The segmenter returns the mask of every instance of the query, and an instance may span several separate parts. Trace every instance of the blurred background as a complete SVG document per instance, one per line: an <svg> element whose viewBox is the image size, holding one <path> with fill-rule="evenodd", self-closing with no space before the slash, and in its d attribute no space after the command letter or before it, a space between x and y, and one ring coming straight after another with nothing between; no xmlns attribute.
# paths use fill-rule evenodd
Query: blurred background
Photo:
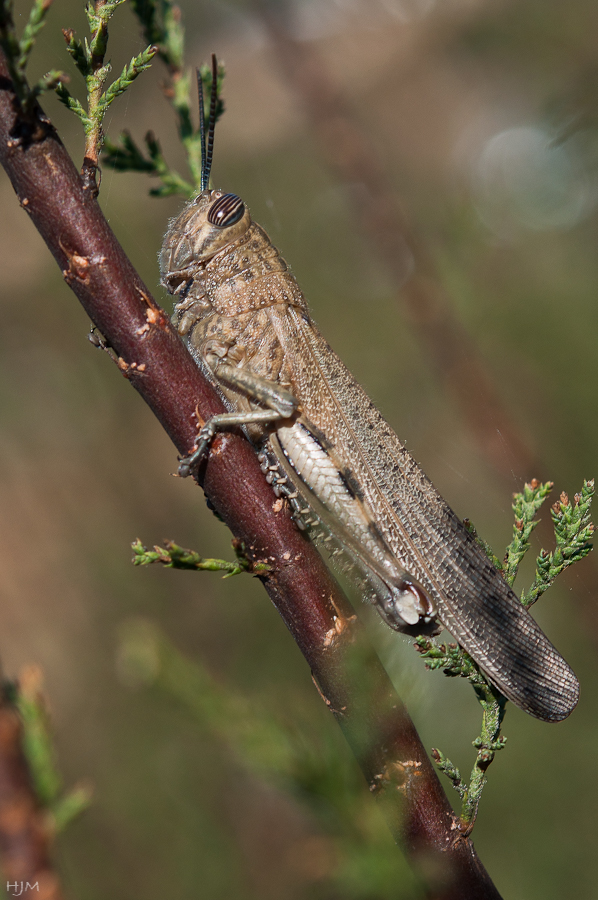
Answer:
<svg viewBox="0 0 598 900"><path fill-rule="evenodd" d="M511 536L511 495L534 475L573 495L596 471L598 160L594 128L598 122L598 6L586 0L298 0L266 6L219 0L182 4L190 66L216 53L226 66L225 113L216 134L213 185L241 195L289 262L311 304L313 318L459 516L470 518L500 557ZM2 174L0 230L2 329L0 335L0 657L7 677L33 662L43 667L65 784L87 779L95 786L94 805L59 838L56 856L69 898L309 898L417 898L418 889L370 805L368 792L310 679L306 665L258 583L244 576L223 582L216 574L132 568L129 544L137 536L148 546L169 537L206 555L231 558L230 537L190 482L175 479L176 453L152 416L109 359L85 340L90 324ZM598 897L595 815L598 790L592 768L597 722L598 568L591 556L563 577L533 612L580 677L583 698L569 721L545 725L509 706L505 727L508 743L491 768L474 835L478 852L504 898ZM480 717L470 686L425 671L409 642L372 620L372 636L428 748L438 746L466 773L471 769ZM183 201L148 197L149 178L103 170L100 202L113 228L148 286L169 310L171 301L158 286L157 255L167 222ZM216 694L274 730L286 763L265 765L267 751L245 752L242 740L162 677L156 647L166 641L171 655L181 653ZM113 107L106 127L113 141L125 127L139 140L153 128L172 166L184 169L171 111L160 90L164 75L157 61ZM59 33L64 26L86 34L82 3L57 0L33 55L31 78L57 67L71 72L70 91L84 97ZM113 20L108 54L116 72L145 45L126 5ZM77 121L51 96L42 103L79 166L84 142ZM340 822L343 803L359 813L352 831ZM526 588L534 569L529 559L516 586ZM533 545L551 548L548 528ZM29 5L19 2L16 12L21 27Z"/></svg>

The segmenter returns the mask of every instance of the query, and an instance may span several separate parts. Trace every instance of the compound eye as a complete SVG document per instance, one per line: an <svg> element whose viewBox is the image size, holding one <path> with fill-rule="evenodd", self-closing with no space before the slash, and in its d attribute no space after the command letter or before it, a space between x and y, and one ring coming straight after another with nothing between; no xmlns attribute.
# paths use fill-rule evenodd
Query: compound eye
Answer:
<svg viewBox="0 0 598 900"><path fill-rule="evenodd" d="M242 199L236 195L231 193L222 195L210 208L207 217L208 222L219 227L228 227L233 225L241 219L244 213L245 205Z"/></svg>

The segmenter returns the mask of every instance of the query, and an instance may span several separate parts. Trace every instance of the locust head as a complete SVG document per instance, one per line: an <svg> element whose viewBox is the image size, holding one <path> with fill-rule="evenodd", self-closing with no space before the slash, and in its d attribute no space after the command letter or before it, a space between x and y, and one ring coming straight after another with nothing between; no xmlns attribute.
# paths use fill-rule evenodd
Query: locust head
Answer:
<svg viewBox="0 0 598 900"><path fill-rule="evenodd" d="M198 270L203 268L215 256L240 239L248 230L252 223L249 211L241 198L236 195L209 188L212 162L215 124L218 117L218 67L216 57L212 54L211 93L207 134L204 119L204 93L201 73L197 69L197 79L199 102L201 164L199 192L170 223L159 258L162 283L170 293L184 296Z"/></svg>
<svg viewBox="0 0 598 900"><path fill-rule="evenodd" d="M196 268L203 265L221 251L238 240L250 227L252 220L248 209L242 199L234 194L205 189L189 202L178 216L170 222L160 255L160 267L162 282L169 292L173 293L194 274Z"/></svg>

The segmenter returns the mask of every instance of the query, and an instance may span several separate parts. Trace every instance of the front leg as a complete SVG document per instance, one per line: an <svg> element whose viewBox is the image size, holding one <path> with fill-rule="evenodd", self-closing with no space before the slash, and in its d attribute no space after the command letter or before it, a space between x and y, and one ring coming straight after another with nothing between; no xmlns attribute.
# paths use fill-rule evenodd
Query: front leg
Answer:
<svg viewBox="0 0 598 900"><path fill-rule="evenodd" d="M221 363L215 373L218 379L242 392L251 399L263 404L269 408L244 412L233 412L216 415L209 419L200 430L196 443L196 448L190 456L180 460L178 471L179 477L187 477L196 471L208 452L210 444L217 432L236 426L255 424L269 424L291 418L299 410L299 403L292 393L279 386L276 382L270 381L246 369L235 368Z"/></svg>

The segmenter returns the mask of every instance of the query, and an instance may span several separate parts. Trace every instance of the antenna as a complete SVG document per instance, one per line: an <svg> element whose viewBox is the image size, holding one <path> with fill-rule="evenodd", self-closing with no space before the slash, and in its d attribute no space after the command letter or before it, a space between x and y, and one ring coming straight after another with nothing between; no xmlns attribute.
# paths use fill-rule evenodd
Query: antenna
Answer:
<svg viewBox="0 0 598 900"><path fill-rule="evenodd" d="M204 181L205 155L205 132L204 109L204 104L203 83L201 73L199 68L197 68L196 73L198 92L199 114L200 143L201 157L201 165L200 188L203 192L205 188Z"/></svg>
<svg viewBox="0 0 598 900"><path fill-rule="evenodd" d="M208 189L209 185L213 153L217 98L218 67L216 55L212 53L212 80L208 126L206 138L203 83L200 70L196 68L196 73L198 88L201 161L201 174L200 185L201 191Z"/></svg>

